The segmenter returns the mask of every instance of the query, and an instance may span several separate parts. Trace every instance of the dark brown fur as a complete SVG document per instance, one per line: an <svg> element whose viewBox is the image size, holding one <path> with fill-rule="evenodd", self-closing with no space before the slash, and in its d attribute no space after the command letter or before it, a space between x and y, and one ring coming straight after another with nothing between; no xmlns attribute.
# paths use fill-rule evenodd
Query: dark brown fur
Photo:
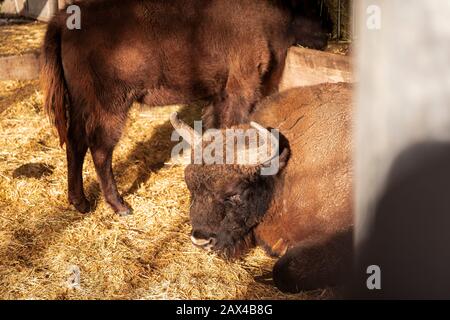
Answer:
<svg viewBox="0 0 450 320"><path fill-rule="evenodd" d="M220 0L201 1L197 0L93 0L77 3L81 8L81 30L70 30L66 28L67 14L63 11L50 21L43 48L43 60L42 79L45 95L45 109L53 120L59 134L61 145L66 144L68 168L69 200L80 212L90 211L90 206L84 194L81 172L86 151L90 149L105 198L115 211L121 214L127 214L131 211L119 195L111 167L113 150L120 138L127 114L133 102L140 101L152 106L179 103L188 103L202 98L209 100L211 104L205 112L205 125L222 127L244 122L255 103L275 90L282 72L287 49L293 40L289 31L292 18L289 12L275 1L247 0L236 1Z"/></svg>
<svg viewBox="0 0 450 320"><path fill-rule="evenodd" d="M260 103L250 118L268 128L278 128L282 135L280 151L287 149L290 155L288 161L285 152L280 160L281 171L276 176L261 176L259 166L225 165L189 165L186 169L186 182L192 195L192 203L190 212L194 239L214 239L214 249L231 256L243 252L243 244L251 244L245 239L255 239L256 243L263 246L271 255L282 256L274 268L274 281L279 288L286 291L297 291L337 284L350 266L352 246L352 125L351 86L347 84L324 84L310 87L294 89L267 98Z"/></svg>

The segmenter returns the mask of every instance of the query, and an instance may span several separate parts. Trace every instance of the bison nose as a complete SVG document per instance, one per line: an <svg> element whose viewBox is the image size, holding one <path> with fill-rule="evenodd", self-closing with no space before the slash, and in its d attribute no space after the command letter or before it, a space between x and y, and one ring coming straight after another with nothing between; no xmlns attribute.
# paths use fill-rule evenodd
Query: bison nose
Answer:
<svg viewBox="0 0 450 320"><path fill-rule="evenodd" d="M216 243L216 239L214 235L212 234L207 234L203 232L196 230L194 230L191 235L191 240L194 245L201 247L209 251L213 248Z"/></svg>

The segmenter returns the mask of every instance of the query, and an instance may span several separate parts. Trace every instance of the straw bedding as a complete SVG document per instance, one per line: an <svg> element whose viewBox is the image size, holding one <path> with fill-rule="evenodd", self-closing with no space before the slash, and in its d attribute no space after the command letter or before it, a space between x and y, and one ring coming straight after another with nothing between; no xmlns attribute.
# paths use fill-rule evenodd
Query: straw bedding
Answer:
<svg viewBox="0 0 450 320"><path fill-rule="evenodd" d="M188 120L198 116L199 108L166 107L153 109L142 114L136 106L132 111L126 131L115 153L115 170L120 188L134 209L134 216L123 218L114 215L101 197L91 158L87 157L84 173L88 197L96 203L96 211L87 215L81 215L68 205L66 198L66 175L64 150L60 149L56 138L41 109L41 95L36 81L26 82L0 82L0 107L5 110L0 114L0 298L7 299L210 299L256 299L265 298L286 299L325 298L330 296L331 291L323 290L297 295L283 295L270 284L270 272L274 261L258 248L241 260L228 262L191 246L189 238L189 195L183 180L183 167L164 165L171 147L170 139L171 129L166 119L172 111L177 110ZM73 268L80 269L80 285L75 287L68 282Z"/></svg>

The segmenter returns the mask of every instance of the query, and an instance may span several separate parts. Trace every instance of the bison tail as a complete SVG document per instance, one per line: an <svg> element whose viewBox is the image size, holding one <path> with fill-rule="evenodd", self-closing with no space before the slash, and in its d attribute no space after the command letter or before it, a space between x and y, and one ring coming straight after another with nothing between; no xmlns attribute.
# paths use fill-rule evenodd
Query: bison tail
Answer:
<svg viewBox="0 0 450 320"><path fill-rule="evenodd" d="M41 61L41 83L43 87L44 97L44 109L53 125L56 127L59 136L61 148L67 141L67 127L66 90L66 86L62 64L61 51L61 29L55 18L48 25L42 50Z"/></svg>
<svg viewBox="0 0 450 320"><path fill-rule="evenodd" d="M352 246L353 242L352 237L352 232L349 230L336 235L328 239L319 241L306 241L298 246L288 250L286 254L278 260L273 269L273 279L277 287L284 292L297 293L301 291L310 290L345 284L350 278L350 272L352 265Z"/></svg>

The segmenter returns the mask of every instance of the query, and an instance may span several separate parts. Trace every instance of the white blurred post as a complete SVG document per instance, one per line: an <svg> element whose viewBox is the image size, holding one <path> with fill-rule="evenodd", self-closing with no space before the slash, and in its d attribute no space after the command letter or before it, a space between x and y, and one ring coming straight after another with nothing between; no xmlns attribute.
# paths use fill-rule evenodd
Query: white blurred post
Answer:
<svg viewBox="0 0 450 320"><path fill-rule="evenodd" d="M359 83L356 95L356 223L355 242L358 258L362 253L362 246L372 231L377 204L385 189L395 159L410 146L424 142L450 142L450 0L356 0L358 16L356 28L357 34L356 50L357 55L356 70ZM377 29L376 22L378 12L381 23ZM399 175L408 173L406 168ZM366 267L359 264L358 268Z"/></svg>

